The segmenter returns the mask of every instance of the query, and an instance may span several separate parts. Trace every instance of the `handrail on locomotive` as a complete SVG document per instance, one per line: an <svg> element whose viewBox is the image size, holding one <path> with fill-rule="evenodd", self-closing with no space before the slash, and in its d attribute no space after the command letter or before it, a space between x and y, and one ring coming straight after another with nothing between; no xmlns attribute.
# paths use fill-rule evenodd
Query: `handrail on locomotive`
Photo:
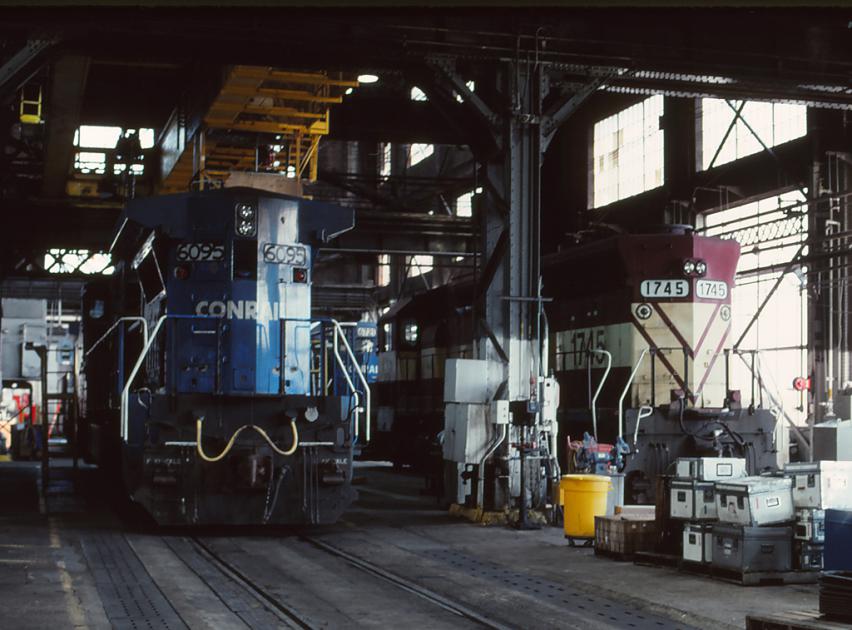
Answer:
<svg viewBox="0 0 852 630"><path fill-rule="evenodd" d="M333 354L355 403L353 423L353 435L356 442L359 436L360 412L366 412L366 443L370 441L370 432L371 394L368 382L344 334L340 322L331 318L313 318L309 320L281 319L281 321L293 321L330 322L334 331L333 340ZM195 315L168 314L160 316L150 333L143 317L123 317L116 321L105 335L94 344L90 351L116 328L123 320L142 320L143 340L143 347L122 389L120 406L121 436L126 442L128 434L128 401L130 388L165 322L171 319L198 319L220 321L217 317L206 315ZM339 352L339 341L342 341L347 355L351 363L351 367L357 375L364 389L365 407L360 406L360 392L351 379L349 370ZM216 331L208 331L218 336L220 332L218 326Z"/></svg>

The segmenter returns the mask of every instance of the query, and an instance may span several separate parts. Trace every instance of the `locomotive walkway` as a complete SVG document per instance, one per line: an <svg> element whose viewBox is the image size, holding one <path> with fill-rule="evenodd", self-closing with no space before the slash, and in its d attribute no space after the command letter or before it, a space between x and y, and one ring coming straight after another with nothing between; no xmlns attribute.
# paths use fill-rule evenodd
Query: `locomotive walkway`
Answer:
<svg viewBox="0 0 852 630"><path fill-rule="evenodd" d="M106 507L94 470L55 467L50 488L39 493L37 462L0 463L0 611L16 610L16 615L2 614L2 628L406 628L742 628L746 614L816 607L816 586L746 588L677 573L673 569L644 567L595 557L590 549L569 548L557 528L523 533L501 527L484 528L452 519L435 507L434 500L419 495L420 479L381 469L365 470L367 483L359 487L362 497L338 524L300 531L251 529L165 531L140 528L129 514L116 515Z"/></svg>

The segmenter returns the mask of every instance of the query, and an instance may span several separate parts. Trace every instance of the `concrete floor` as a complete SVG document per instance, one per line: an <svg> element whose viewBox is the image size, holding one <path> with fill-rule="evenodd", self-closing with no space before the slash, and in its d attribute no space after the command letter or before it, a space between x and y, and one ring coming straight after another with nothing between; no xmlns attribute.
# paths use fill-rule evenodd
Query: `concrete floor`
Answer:
<svg viewBox="0 0 852 630"><path fill-rule="evenodd" d="M362 471L367 482L359 487L361 498L337 525L314 528L310 535L513 628L609 628L625 626L614 611L617 607L640 619L657 614L665 627L743 628L746 614L818 608L816 586L743 587L698 576L680 574L672 568L642 566L596 557L591 549L570 548L557 528L520 532L500 526L483 527L449 517L431 498L420 495L421 478L373 468ZM91 471L83 471L82 492L74 493L69 468L56 470L47 494L38 495L38 463L0 463L0 628L92 628L129 627L106 592L112 587L110 571L134 571L153 608L164 612L159 627L229 628L286 626L255 600L224 604L218 589L232 588L208 574L184 536L140 530L106 509ZM461 628L476 625L321 553L288 531L204 533L200 540L276 597L311 617L313 627L424 627ZM127 547L129 556L104 571L92 549Z"/></svg>

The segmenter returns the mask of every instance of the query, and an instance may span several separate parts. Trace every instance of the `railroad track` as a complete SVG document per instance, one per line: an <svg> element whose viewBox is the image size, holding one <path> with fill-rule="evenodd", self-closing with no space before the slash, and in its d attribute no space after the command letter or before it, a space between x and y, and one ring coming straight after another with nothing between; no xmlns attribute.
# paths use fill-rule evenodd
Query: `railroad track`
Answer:
<svg viewBox="0 0 852 630"><path fill-rule="evenodd" d="M261 603L264 609L287 627L308 630L320 629L308 616L294 609L281 601L251 579L243 572L216 553L212 548L199 538L194 537L190 539L195 551L211 565L215 566L220 572L249 595ZM223 596L216 584L212 584L199 574L199 576L223 601L228 607L233 609L228 601ZM249 623L249 627L255 627L254 623Z"/></svg>
<svg viewBox="0 0 852 630"><path fill-rule="evenodd" d="M370 562L357 557L314 537L299 535L299 539L365 573L384 582L418 597L433 605L485 628L496 630L511 630L511 626L499 623L460 603L447 598L433 591L386 570ZM271 606L277 616L290 627L308 629L324 627L316 624L309 614L303 613L281 602L279 598L269 592L249 577L246 573L218 553L202 539L195 537L190 539L197 552L229 578L251 594L266 606ZM213 589L216 584L207 584Z"/></svg>
<svg viewBox="0 0 852 630"><path fill-rule="evenodd" d="M203 626L216 627L225 619L232 627L302 629L397 625L404 619L413 626L449 629L474 627L507 630L514 621L501 622L460 601L453 599L316 537L307 535L282 538L211 538L196 536L128 537L118 532L88 536L82 544L111 624L116 627L145 628L171 630ZM577 591L565 585L515 571L441 547L422 552L424 561L446 565L451 574L467 574L473 580L487 580L508 594L538 599L542 604L566 608L571 613L562 627L629 627L639 629L686 628L690 625ZM516 615L504 608L498 613L517 622Z"/></svg>
<svg viewBox="0 0 852 630"><path fill-rule="evenodd" d="M314 537L300 535L300 539L331 555L346 561L352 566L364 572L379 578L399 588L415 595L450 612L482 626L496 630L510 630L511 626L501 624L460 603L447 598L412 581L387 571L372 563L342 550Z"/></svg>

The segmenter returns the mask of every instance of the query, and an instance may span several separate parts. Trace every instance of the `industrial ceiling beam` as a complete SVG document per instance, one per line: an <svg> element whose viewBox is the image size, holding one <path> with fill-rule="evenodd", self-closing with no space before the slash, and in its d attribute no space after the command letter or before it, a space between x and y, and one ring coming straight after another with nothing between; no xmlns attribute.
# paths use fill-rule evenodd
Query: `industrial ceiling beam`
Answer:
<svg viewBox="0 0 852 630"><path fill-rule="evenodd" d="M0 101L8 101L9 97L20 89L31 77L37 69L38 62L45 52L59 40L47 37L28 40L26 45L5 62L0 68Z"/></svg>
<svg viewBox="0 0 852 630"><path fill-rule="evenodd" d="M615 72L597 77L566 98L564 93L541 117L541 148L544 153L560 127L589 97L608 82Z"/></svg>

